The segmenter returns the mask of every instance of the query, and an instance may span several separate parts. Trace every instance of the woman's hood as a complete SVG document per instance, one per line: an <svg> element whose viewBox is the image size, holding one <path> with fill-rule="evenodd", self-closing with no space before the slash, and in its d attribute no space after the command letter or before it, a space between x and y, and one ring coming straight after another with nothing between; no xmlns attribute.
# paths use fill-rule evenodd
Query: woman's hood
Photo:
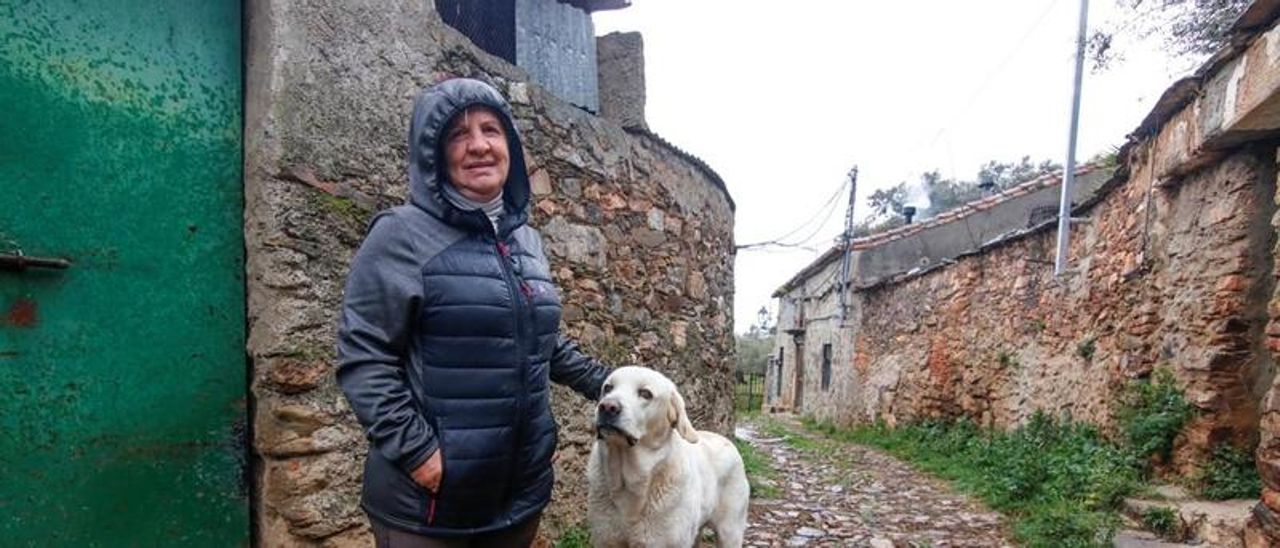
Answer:
<svg viewBox="0 0 1280 548"><path fill-rule="evenodd" d="M474 79L457 78L446 81L425 90L416 99L409 132L409 179L411 203L452 225L480 230L491 225L483 213L476 211L460 211L445 199L441 185L446 184L442 138L447 123L456 115L472 105L485 105L499 113L506 130L510 159L510 170L503 190L504 212L499 231L506 233L525 222L530 195L530 188L522 144L514 124L510 106L497 90L485 83Z"/></svg>

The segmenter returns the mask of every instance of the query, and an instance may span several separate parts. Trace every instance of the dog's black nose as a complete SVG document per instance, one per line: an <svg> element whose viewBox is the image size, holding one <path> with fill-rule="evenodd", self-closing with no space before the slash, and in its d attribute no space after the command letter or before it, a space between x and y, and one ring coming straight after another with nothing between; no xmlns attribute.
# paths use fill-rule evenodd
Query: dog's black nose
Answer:
<svg viewBox="0 0 1280 548"><path fill-rule="evenodd" d="M598 414L601 419L613 419L618 417L621 411L621 406L619 403L612 401L602 401L598 407Z"/></svg>

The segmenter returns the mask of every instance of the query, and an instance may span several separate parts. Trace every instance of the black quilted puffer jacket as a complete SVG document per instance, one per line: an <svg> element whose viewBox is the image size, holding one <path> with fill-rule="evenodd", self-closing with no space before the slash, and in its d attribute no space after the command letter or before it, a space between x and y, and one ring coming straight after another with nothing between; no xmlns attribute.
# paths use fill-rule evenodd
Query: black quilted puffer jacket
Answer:
<svg viewBox="0 0 1280 548"><path fill-rule="evenodd" d="M549 402L549 380L566 385L595 400L608 371L559 335L561 306L538 232L526 225L530 189L522 147L507 103L495 89L479 81L456 78L429 89L416 100L409 137L411 203L377 214L350 268L339 330L337 379L367 434L370 450L365 464L363 507L370 516L391 527L432 536L460 536L512 527L537 514L549 501L553 485L551 459L558 440ZM438 138L451 118L468 106L479 104L500 112L508 135L511 171L503 189L504 211L496 229L482 211L465 211L453 206L441 192L445 172ZM438 449L443 456L443 483L435 496L412 481L409 474Z"/></svg>

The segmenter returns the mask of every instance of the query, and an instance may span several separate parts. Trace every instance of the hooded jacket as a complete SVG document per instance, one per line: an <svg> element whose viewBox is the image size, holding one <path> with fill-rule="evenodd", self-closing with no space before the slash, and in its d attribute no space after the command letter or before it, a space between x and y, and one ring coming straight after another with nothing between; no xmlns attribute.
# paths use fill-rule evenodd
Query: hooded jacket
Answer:
<svg viewBox="0 0 1280 548"><path fill-rule="evenodd" d="M476 80L454 79L427 90L416 99L409 134L410 203L378 213L354 259L348 277L338 336L338 381L364 429L371 447L365 464L362 504L369 516L395 528L430 536L461 536L509 528L534 516L549 502L553 484L551 460L558 438L549 402L549 378L595 400L608 371L559 335L561 306L538 233L526 224L530 189L522 146L508 104L494 88ZM459 210L444 197L441 184L446 184L442 134L451 118L471 105L484 105L499 113L506 130L511 168L503 189L504 213L496 229L483 212ZM434 495L416 484L408 475L438 449L444 465L440 487Z"/></svg>

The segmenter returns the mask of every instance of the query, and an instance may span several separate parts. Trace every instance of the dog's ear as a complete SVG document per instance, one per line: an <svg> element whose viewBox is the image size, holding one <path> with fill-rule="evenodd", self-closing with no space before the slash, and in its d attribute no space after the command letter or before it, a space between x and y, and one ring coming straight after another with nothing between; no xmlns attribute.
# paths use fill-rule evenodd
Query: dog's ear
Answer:
<svg viewBox="0 0 1280 548"><path fill-rule="evenodd" d="M691 443L697 443L699 438L697 432L692 425L687 414L684 400L677 390L673 389L668 400L669 404L668 419L675 430L687 441Z"/></svg>

